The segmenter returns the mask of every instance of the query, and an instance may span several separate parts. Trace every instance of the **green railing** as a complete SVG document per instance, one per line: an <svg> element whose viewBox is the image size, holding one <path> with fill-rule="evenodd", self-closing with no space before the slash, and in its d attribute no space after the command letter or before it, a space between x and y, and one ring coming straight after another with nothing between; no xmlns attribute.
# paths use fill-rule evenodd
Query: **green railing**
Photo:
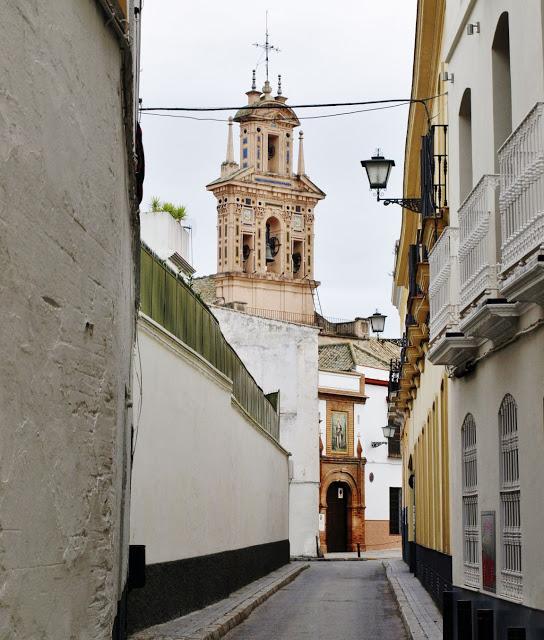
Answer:
<svg viewBox="0 0 544 640"><path fill-rule="evenodd" d="M256 422L275 439L279 441L279 414L250 374L239 357L223 336L218 322L206 305L200 300L186 283L172 272L143 244L141 249L140 306L141 312L145 314L198 353L233 382L233 395L239 403Z"/></svg>

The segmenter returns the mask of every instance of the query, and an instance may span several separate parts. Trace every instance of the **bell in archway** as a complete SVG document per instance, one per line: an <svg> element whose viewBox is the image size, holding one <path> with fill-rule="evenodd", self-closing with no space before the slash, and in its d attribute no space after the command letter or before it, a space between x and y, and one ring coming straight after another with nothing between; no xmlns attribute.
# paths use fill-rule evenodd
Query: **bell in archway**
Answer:
<svg viewBox="0 0 544 640"><path fill-rule="evenodd" d="M266 263L270 263L275 261L275 257L274 257L272 249L270 239L266 244Z"/></svg>

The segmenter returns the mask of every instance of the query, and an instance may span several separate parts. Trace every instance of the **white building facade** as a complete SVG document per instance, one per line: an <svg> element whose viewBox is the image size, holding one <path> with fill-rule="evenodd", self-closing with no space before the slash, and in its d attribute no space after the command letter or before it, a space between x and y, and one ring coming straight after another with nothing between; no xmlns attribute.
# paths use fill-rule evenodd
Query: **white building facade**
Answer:
<svg viewBox="0 0 544 640"><path fill-rule="evenodd" d="M544 306L544 7L540 1L480 0L446 3L442 59L453 81L447 84L449 124L449 224L430 254L430 350L428 356L433 363L447 365L451 379L449 404L453 581L457 599L470 599L474 618L476 608L492 609L491 624L502 640L510 628L526 630L522 637L535 638L544 625L544 556L539 542L544 525L541 490L543 484Z"/></svg>
<svg viewBox="0 0 544 640"><path fill-rule="evenodd" d="M318 545L319 465L318 402L317 392L318 382L318 328L265 319L223 307L212 307L213 313L218 319L223 332L257 382L266 393L280 392L280 443L290 454L289 503L289 536L291 556L316 556Z"/></svg>

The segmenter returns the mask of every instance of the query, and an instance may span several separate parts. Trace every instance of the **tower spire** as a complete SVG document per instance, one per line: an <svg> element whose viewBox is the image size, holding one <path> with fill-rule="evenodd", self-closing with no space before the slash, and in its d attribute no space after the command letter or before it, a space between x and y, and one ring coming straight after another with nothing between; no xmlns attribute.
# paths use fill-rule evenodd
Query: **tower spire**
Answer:
<svg viewBox="0 0 544 640"><path fill-rule="evenodd" d="M303 131L299 131L299 145L298 162L297 175L305 175L304 155L303 140Z"/></svg>
<svg viewBox="0 0 544 640"><path fill-rule="evenodd" d="M228 136L227 140L226 163L230 164L234 162L233 136L232 132L233 120L232 116L229 116L228 121Z"/></svg>

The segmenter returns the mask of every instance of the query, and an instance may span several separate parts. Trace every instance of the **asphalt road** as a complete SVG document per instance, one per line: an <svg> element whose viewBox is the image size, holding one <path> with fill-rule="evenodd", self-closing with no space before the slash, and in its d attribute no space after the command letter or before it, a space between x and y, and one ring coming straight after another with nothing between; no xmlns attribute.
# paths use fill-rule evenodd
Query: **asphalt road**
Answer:
<svg viewBox="0 0 544 640"><path fill-rule="evenodd" d="M309 567L291 583L276 593L252 613L248 619L224 637L227 640L404 640L408 638L399 614L396 602L386 578L381 561L334 561L330 562L311 562Z"/></svg>

